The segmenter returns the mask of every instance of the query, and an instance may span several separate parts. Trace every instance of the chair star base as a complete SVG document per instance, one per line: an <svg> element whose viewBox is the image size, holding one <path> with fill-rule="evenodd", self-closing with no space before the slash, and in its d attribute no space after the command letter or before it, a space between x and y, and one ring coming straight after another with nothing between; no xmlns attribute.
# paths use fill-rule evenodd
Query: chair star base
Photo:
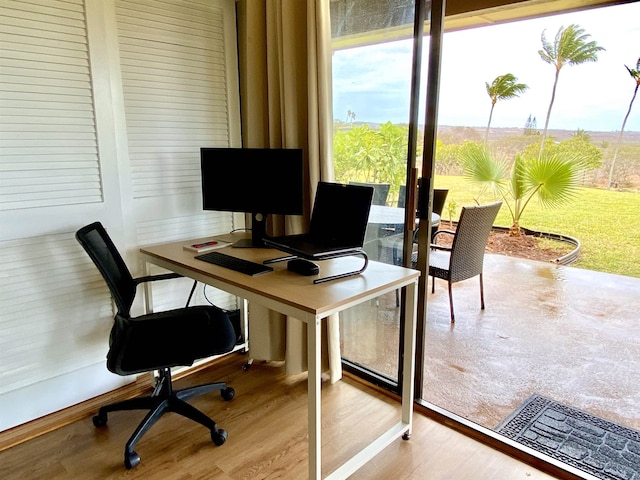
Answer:
<svg viewBox="0 0 640 480"><path fill-rule="evenodd" d="M135 451L135 446L146 432L167 412L173 412L188 418L210 429L213 443L218 446L223 445L227 437L227 432L217 426L216 422L196 408L189 404L186 400L214 391L220 391L222 398L227 401L233 400L236 391L222 382L205 384L174 391L172 385L170 368L159 370L159 377L152 395L146 397L130 399L101 407L97 415L93 417L93 422L96 427L104 427L108 421L107 414L115 411L138 410L150 410L133 433L126 444L124 454L124 464L128 470L140 464L140 457Z"/></svg>

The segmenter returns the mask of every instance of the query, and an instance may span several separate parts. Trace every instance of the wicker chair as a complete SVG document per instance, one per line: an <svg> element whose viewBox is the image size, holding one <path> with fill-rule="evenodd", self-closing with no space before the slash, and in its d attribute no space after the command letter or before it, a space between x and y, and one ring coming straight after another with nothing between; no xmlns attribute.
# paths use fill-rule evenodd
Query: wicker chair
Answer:
<svg viewBox="0 0 640 480"><path fill-rule="evenodd" d="M432 212L440 216L442 215L449 189L433 189L433 197ZM402 265L402 240L398 240L393 244L392 259L394 265ZM406 187L403 185L400 186L400 196L398 206L404 208L406 192ZM434 237L439 227L439 223L432 223L431 232L431 242L433 242ZM415 251L412 255L412 265L414 269L417 262L417 254ZM418 229L416 229L413 234L413 241L414 247L417 242L418 234ZM400 307L400 301L399 290L396 290L396 306Z"/></svg>
<svg viewBox="0 0 640 480"><path fill-rule="evenodd" d="M453 235L452 247L439 246L432 242L429 258L429 274L432 278L432 294L435 290L435 277L448 281L451 322L455 322L452 293L452 284L479 275L480 283L481 310L485 308L483 290L483 263L485 250L493 223L502 204L501 201L493 204L478 206L463 207L458 223L456 231L438 230L434 238L441 234Z"/></svg>

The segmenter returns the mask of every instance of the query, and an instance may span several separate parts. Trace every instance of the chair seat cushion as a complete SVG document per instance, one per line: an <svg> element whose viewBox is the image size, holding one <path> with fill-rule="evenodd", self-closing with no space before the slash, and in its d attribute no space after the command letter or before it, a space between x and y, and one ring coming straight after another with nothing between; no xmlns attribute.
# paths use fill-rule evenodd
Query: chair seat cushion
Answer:
<svg viewBox="0 0 640 480"><path fill-rule="evenodd" d="M450 253L451 252L447 251L435 250L431 250L429 254L429 275L438 278L447 280L449 277Z"/></svg>
<svg viewBox="0 0 640 480"><path fill-rule="evenodd" d="M107 357L107 367L112 372L121 375L126 375L175 366L191 366L195 360L229 352L235 345L236 335L230 320L225 311L213 306L196 306L149 314L132 318L116 315L111 334L110 347Z"/></svg>

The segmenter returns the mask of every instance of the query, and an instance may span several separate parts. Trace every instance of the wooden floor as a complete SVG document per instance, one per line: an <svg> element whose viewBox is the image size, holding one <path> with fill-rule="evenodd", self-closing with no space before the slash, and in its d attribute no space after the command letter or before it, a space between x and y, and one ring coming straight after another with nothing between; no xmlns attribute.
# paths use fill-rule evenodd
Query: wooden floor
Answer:
<svg viewBox="0 0 640 480"><path fill-rule="evenodd" d="M257 479L303 479L307 477L307 438L306 375L286 376L278 363L255 363L248 372L242 371L245 356L232 355L219 364L176 382L176 387L221 380L226 381L236 389L236 398L230 402L223 401L218 394L208 394L190 402L216 420L229 434L227 442L218 448L211 442L208 430L175 414L166 414L143 438L136 449L142 460L139 466L128 472L123 465L123 448L128 437L145 413L141 412L118 412L110 415L107 427L96 429L89 417L0 453L0 476L3 480L24 479L218 479L222 480ZM538 480L554 478L416 413L413 436L409 441L397 440L350 478L356 479L411 479ZM349 379L332 385L323 384L322 407L323 473L327 474L399 418L399 404Z"/></svg>

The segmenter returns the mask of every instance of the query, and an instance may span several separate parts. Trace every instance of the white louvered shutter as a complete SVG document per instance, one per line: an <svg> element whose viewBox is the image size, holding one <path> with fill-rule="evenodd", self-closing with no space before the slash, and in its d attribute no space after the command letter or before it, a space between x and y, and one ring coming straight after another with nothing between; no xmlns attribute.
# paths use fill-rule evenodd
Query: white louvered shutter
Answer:
<svg viewBox="0 0 640 480"><path fill-rule="evenodd" d="M200 148L211 146L239 146L239 114L235 33L235 15L228 2L164 0L151 2L144 0L117 0L116 7L121 72L127 131L133 202L137 240L140 245L226 233L234 228L232 213L202 212L200 170ZM177 306L184 302L183 289L177 289L173 299L165 286L153 284L154 291L163 288L162 296L154 292L154 308L160 308L159 298L164 306ZM214 296L227 306L233 306L235 300L218 292Z"/></svg>
<svg viewBox="0 0 640 480"><path fill-rule="evenodd" d="M102 201L102 196L87 41L82 1L73 2L44 2L40 5L23 2L4 2L0 10L2 21L0 25L0 171L1 175L0 210L44 207Z"/></svg>
<svg viewBox="0 0 640 480"><path fill-rule="evenodd" d="M74 231L88 218L122 218L119 208L106 215L106 201L97 134L95 104L85 6L83 0L69 0L64 2L34 1L3 1L0 5L0 225L0 413L0 430L4 429L77 402L122 384L123 380L105 372L104 361L113 314L109 293L96 269L74 239Z"/></svg>
<svg viewBox="0 0 640 480"><path fill-rule="evenodd" d="M227 65L223 9L211 2L199 2L120 0L117 4L118 34L134 198L171 196L177 194L200 194L199 148L205 146L227 146L237 142L237 127L229 125L238 114L229 110L235 108L236 99L230 104Z"/></svg>
<svg viewBox="0 0 640 480"><path fill-rule="evenodd" d="M139 245L226 232L232 228L231 215L202 212L199 188L199 146L239 144L239 117L233 0L156 0L121 2L114 0L2 0L0 10L0 431L108 391L128 380L107 372L104 359L114 315L107 288L91 261L74 239L74 231L91 221L102 220L135 274L141 273L135 254ZM168 294L153 294L162 305L183 304L190 285L186 280L162 287ZM189 44L190 30L212 32L213 37ZM139 37L127 48L128 29ZM198 77L202 85L189 82ZM222 303L227 299L212 295ZM169 25L178 22L179 30Z"/></svg>

